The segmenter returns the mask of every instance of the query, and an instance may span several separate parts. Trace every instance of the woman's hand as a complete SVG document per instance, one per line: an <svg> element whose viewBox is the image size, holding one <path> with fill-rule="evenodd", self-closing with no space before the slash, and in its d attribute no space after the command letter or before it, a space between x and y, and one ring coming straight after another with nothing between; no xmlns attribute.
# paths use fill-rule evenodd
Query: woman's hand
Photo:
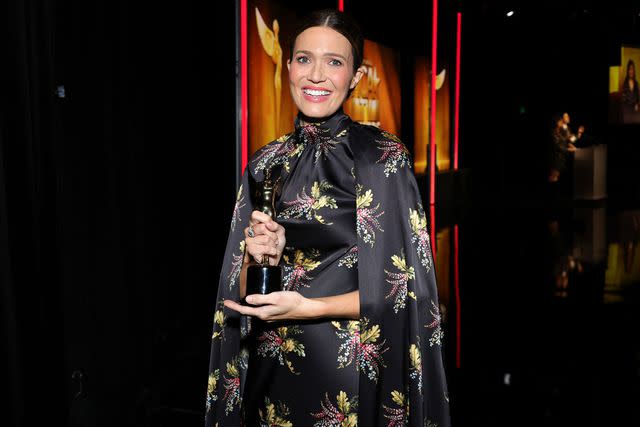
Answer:
<svg viewBox="0 0 640 427"><path fill-rule="evenodd" d="M264 321L269 322L284 320L296 320L317 318L319 314L318 310L320 303L316 303L313 299L309 299L294 291L278 291L266 295L258 294L254 294L246 296L246 301L251 306L245 306L230 300L225 300L224 305L228 308L236 311L244 315L248 315L256 317Z"/></svg>
<svg viewBox="0 0 640 427"><path fill-rule="evenodd" d="M277 223L268 215L259 211L253 211L249 222L250 226L245 228L244 232L245 236L246 252L253 257L256 261L260 263L264 256L269 256L269 265L278 265L284 248L286 243L285 230L282 226ZM253 237L249 234L250 227L253 231Z"/></svg>
<svg viewBox="0 0 640 427"><path fill-rule="evenodd" d="M246 297L246 302L252 306L245 306L230 300L223 301L225 306L242 314L257 317L268 322L280 320L305 320L327 318L337 318L358 320L360 315L359 291L355 290L344 294L315 298L307 298L295 291L280 291L265 295L253 294Z"/></svg>

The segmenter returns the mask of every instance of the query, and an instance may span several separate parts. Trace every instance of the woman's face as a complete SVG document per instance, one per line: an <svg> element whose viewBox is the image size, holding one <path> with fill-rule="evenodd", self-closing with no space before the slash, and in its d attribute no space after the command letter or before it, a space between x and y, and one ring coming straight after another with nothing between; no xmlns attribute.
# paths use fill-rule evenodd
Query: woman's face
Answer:
<svg viewBox="0 0 640 427"><path fill-rule="evenodd" d="M632 64L631 64L628 69L628 75L630 79L634 79L635 77L635 66Z"/></svg>
<svg viewBox="0 0 640 427"><path fill-rule="evenodd" d="M365 71L362 67L353 75L353 64L352 47L347 38L333 29L326 27L311 27L299 34L295 41L293 52L293 59L288 61L290 91L297 108L306 116L310 118L321 118L329 116L338 110L345 100L350 89L355 87Z"/></svg>

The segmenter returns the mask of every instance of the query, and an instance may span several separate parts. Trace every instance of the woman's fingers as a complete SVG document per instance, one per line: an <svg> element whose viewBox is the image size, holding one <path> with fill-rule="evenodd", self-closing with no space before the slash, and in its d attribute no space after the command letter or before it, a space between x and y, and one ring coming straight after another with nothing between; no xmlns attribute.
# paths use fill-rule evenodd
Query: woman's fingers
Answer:
<svg viewBox="0 0 640 427"><path fill-rule="evenodd" d="M262 212L255 210L254 210L251 215L250 222L251 224L264 223L268 223L273 221L271 217L268 215Z"/></svg>
<svg viewBox="0 0 640 427"><path fill-rule="evenodd" d="M257 233L269 231L271 232L275 232L283 227L280 225L272 218L268 215L262 212L254 210L251 215L249 223Z"/></svg>
<svg viewBox="0 0 640 427"><path fill-rule="evenodd" d="M244 306L234 301L229 300L225 300L224 303L225 307L231 309L240 313L240 314L259 317L260 314L259 307Z"/></svg>
<svg viewBox="0 0 640 427"><path fill-rule="evenodd" d="M259 245L263 245L276 246L278 242L279 244L279 239L277 235L274 233L272 233L268 235L258 235L252 239L252 242Z"/></svg>
<svg viewBox="0 0 640 427"><path fill-rule="evenodd" d="M283 231L283 227L275 221L269 216L259 211L253 211L250 219L250 223L253 227L257 234L267 234L267 232L275 232L282 229Z"/></svg>
<svg viewBox="0 0 640 427"><path fill-rule="evenodd" d="M286 239L285 232L284 228L280 226L280 228L275 232L276 236L276 247L277 245L280 251L284 248L284 247L286 243Z"/></svg>
<svg viewBox="0 0 640 427"><path fill-rule="evenodd" d="M278 293L271 293L269 294L256 294L248 295L245 300L249 304L258 306L268 304L278 304Z"/></svg>
<svg viewBox="0 0 640 427"><path fill-rule="evenodd" d="M270 237L271 242L278 247L280 251L284 248L286 242L286 238L285 231L284 227L279 224L275 222L261 224L258 226L254 227L254 229L259 230L259 234L263 234Z"/></svg>
<svg viewBox="0 0 640 427"><path fill-rule="evenodd" d="M260 262L264 255L275 256L277 255L277 250L274 246L260 245L251 245L247 247L247 251L256 261Z"/></svg>
<svg viewBox="0 0 640 427"><path fill-rule="evenodd" d="M269 265L276 265L276 259L275 259L278 255L278 248L272 244L259 244L253 241L254 239L247 239L246 252L251 256L258 262L262 262L264 256L266 255L270 256Z"/></svg>
<svg viewBox="0 0 640 427"><path fill-rule="evenodd" d="M253 211L249 222L250 226L245 228L244 232L246 239L246 250L256 261L260 262L264 255L270 255L269 265L277 265L286 243L285 230L281 225L276 222L269 216L259 211Z"/></svg>
<svg viewBox="0 0 640 427"><path fill-rule="evenodd" d="M239 304L235 302L227 300L224 301L225 306L246 315L254 316L269 322L272 321L288 319L301 319L299 309L304 304L305 298L297 292L291 291L280 291L265 295L257 294L251 294L246 297L246 301L249 306Z"/></svg>
<svg viewBox="0 0 640 427"><path fill-rule="evenodd" d="M267 236L275 245L280 239L277 232L270 231L264 224L259 224L251 226L254 234L252 238L249 232L250 227L245 228L245 237L258 239L261 236ZM282 231L280 234L284 235L284 228L280 226L280 228ZM264 240L255 240L261 242L259 243L264 243Z"/></svg>
<svg viewBox="0 0 640 427"><path fill-rule="evenodd" d="M276 320L274 315L272 314L273 309L271 305L256 306L248 306L242 305L234 301L229 300L225 300L224 303L225 307L236 311L241 314L256 317L267 322L271 321Z"/></svg>
<svg viewBox="0 0 640 427"><path fill-rule="evenodd" d="M272 220L268 222L265 222L264 224L265 226L269 231L274 232L278 231L279 229L284 228L276 222Z"/></svg>

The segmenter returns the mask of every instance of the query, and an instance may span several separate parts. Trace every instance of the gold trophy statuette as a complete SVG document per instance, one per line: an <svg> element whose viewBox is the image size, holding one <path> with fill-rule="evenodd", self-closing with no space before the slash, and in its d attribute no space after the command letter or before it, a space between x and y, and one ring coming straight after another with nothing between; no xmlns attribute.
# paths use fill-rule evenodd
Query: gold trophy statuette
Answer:
<svg viewBox="0 0 640 427"><path fill-rule="evenodd" d="M248 266L246 280L246 294L266 294L282 290L281 270L280 266L273 266L269 265L269 255L265 254L261 263ZM268 215L273 219L275 216L275 198L276 186L278 181L274 182L271 178L271 168L265 169L265 177L264 181L260 183L256 183L257 191L256 204L255 202L256 209Z"/></svg>

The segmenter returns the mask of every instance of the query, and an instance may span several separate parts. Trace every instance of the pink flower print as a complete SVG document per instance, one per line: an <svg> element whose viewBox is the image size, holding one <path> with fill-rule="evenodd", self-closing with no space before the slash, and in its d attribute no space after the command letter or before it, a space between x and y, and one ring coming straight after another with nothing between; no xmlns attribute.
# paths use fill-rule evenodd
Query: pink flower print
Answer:
<svg viewBox="0 0 640 427"><path fill-rule="evenodd" d="M379 148L383 153L376 163L385 162L385 167L384 172L386 177L389 177L390 173L396 173L399 167L410 165L409 157L409 153L406 147L395 135L383 131L382 134L385 139L381 140L376 140Z"/></svg>
<svg viewBox="0 0 640 427"><path fill-rule="evenodd" d="M268 397L265 397L265 405L264 410L259 408L260 423L260 427L293 427L292 423L285 418L290 415L290 411L286 404L282 402L272 403Z"/></svg>
<svg viewBox="0 0 640 427"><path fill-rule="evenodd" d="M409 349L410 371L409 375L411 379L416 380L418 384L418 390L421 395L422 391L422 368L421 357L420 340L418 336L418 344L411 344Z"/></svg>
<svg viewBox="0 0 640 427"><path fill-rule="evenodd" d="M305 217L305 219L311 219L310 211L312 206L314 202L313 198L306 194L306 190L304 186L302 191L296 195L296 199L292 201L284 201L284 204L288 207L278 214L278 217L284 219Z"/></svg>
<svg viewBox="0 0 640 427"><path fill-rule="evenodd" d="M235 229L236 223L241 221L240 214L240 209L246 205L243 201L244 201L244 196L242 192L244 186L240 185L237 195L237 197L232 216L231 226L231 230L234 231Z"/></svg>
<svg viewBox="0 0 640 427"><path fill-rule="evenodd" d="M391 394L393 402L400 406L397 408L393 408L383 405L385 412L384 417L389 420L387 426L388 427L399 427L408 425L409 411L409 403L408 396L396 390L394 390Z"/></svg>
<svg viewBox="0 0 640 427"><path fill-rule="evenodd" d="M315 181L312 186L311 191L311 196L307 195L304 186L301 193L296 195L296 199L292 201L285 201L284 204L288 206L278 216L278 218L286 219L295 218L304 218L308 220L314 219L323 224L330 225L333 223L326 223L325 219L317 212L324 208L336 209L337 205L335 199L325 194L327 190L334 188L325 180L319 182Z"/></svg>
<svg viewBox="0 0 640 427"><path fill-rule="evenodd" d="M417 245L417 254L423 266L429 271L432 264L432 258L430 246L430 238L427 229L427 220L423 208L419 204L417 210L409 209L409 220L412 231L412 243Z"/></svg>
<svg viewBox="0 0 640 427"><path fill-rule="evenodd" d="M369 243L373 247L375 243L376 234L375 233L376 230L384 232L381 226L379 219L384 213L384 211L378 212L380 206L379 202L375 207L372 207L373 197L373 193L370 189L363 193L362 192L362 185L358 184L356 188L357 197L356 198L357 228L357 234L362 238L365 243Z"/></svg>
<svg viewBox="0 0 640 427"><path fill-rule="evenodd" d="M286 143L284 141L279 143L274 143L266 146L258 153L253 161L257 163L253 173L257 174L260 170L264 170L271 161L277 157L279 152L285 151L283 149Z"/></svg>
<svg viewBox="0 0 640 427"><path fill-rule="evenodd" d="M357 265L358 257L358 246L353 246L347 253L347 254L340 259L338 263L338 267L344 266L349 269Z"/></svg>
<svg viewBox="0 0 640 427"><path fill-rule="evenodd" d="M430 346L437 345L442 345L442 340L444 333L441 327L441 316L440 311L438 307L432 299L431 301L432 309L430 309L430 313L434 319L431 323L424 326L429 329L433 329L432 335L429 340Z"/></svg>
<svg viewBox="0 0 640 427"><path fill-rule="evenodd" d="M266 331L258 337L259 344L257 350L258 354L264 357L270 357L277 358L281 366L286 365L291 373L298 374L295 370L292 363L288 358L290 353L296 354L301 357L305 357L305 346L291 336L303 333L299 327L295 326L280 327L275 330Z"/></svg>
<svg viewBox="0 0 640 427"><path fill-rule="evenodd" d="M358 365L361 371L365 372L370 380L377 382L380 367L386 367L382 354L388 350L388 348L384 348L385 340L377 344L374 339L370 341L366 338L366 334L361 334L360 339L361 342L358 354ZM373 329L378 328L377 324ZM372 333L377 333L377 331L373 331Z"/></svg>
<svg viewBox="0 0 640 427"><path fill-rule="evenodd" d="M224 376L224 383L225 393L222 401L226 401L225 412L227 415L234 410L234 406L239 406L241 398L240 395L240 369L243 363L239 356L235 356L231 361L226 363L226 368L228 376L230 377Z"/></svg>
<svg viewBox="0 0 640 427"><path fill-rule="evenodd" d="M315 146L314 164L317 163L320 157L326 159L328 153L336 148L340 141L333 138L329 135L317 137L316 139ZM347 135L347 128L336 135L336 138L341 138Z"/></svg>
<svg viewBox="0 0 640 427"><path fill-rule="evenodd" d="M358 400L356 396L349 398L344 391L340 391L336 398L337 406L334 406L326 392L325 399L320 403L321 411L316 413L311 413L312 417L317 420L312 427L357 427L357 412Z"/></svg>
<svg viewBox="0 0 640 427"><path fill-rule="evenodd" d="M240 243L240 255L232 254L233 260L231 264L231 270L227 277L229 280L229 289L232 290L239 278L243 263L245 246L245 242L243 239Z"/></svg>
<svg viewBox="0 0 640 427"><path fill-rule="evenodd" d="M314 164L317 163L319 158L321 157L326 160L329 151L335 149L339 142L334 140L330 138L323 138L316 143L316 148L314 158Z"/></svg>
<svg viewBox="0 0 640 427"><path fill-rule="evenodd" d="M342 368L352 363L355 355L356 365L356 369L366 373L368 378L373 381L377 382L380 367L386 367L382 354L390 348L385 347L386 340L378 341L381 334L379 325L374 325L370 328L368 328L369 321L366 317L357 322L351 321L347 324L347 328L343 329L339 322L332 322L333 326L338 329L337 334L343 341L340 346L338 358L339 368Z"/></svg>
<svg viewBox="0 0 640 427"><path fill-rule="evenodd" d="M210 412L213 406L215 401L217 401L218 396L216 391L219 378L219 369L217 369L209 375L208 380L207 392L206 403L206 412Z"/></svg>
<svg viewBox="0 0 640 427"><path fill-rule="evenodd" d="M302 151L302 146L298 144L295 144L295 138L292 138L293 134L291 133L278 138L275 142L264 147L260 151L253 160L256 165L254 171L255 175L260 171L277 164L282 164L288 172L289 168L289 158L300 155Z"/></svg>
<svg viewBox="0 0 640 427"><path fill-rule="evenodd" d="M321 133L321 131L319 127L315 125L311 124L306 125L302 126L302 131L303 139L304 139L309 142L310 142L314 143Z"/></svg>
<svg viewBox="0 0 640 427"><path fill-rule="evenodd" d="M283 255L284 265L283 289L289 291L298 291L303 287L310 287L309 282L313 279L307 273L313 270L319 266L321 262L315 260L320 256L319 251L313 250L307 253L302 250L296 249L293 258L288 255Z"/></svg>
<svg viewBox="0 0 640 427"><path fill-rule="evenodd" d="M339 369L350 365L351 363L355 361L357 367L357 353L360 347L360 332L359 330L360 326L359 321L348 321L345 329L342 327L341 323L333 320L332 325L337 329L336 334L342 341L339 347L337 360Z"/></svg>
<svg viewBox="0 0 640 427"><path fill-rule="evenodd" d="M411 266L407 266L406 260L404 256L393 255L391 258L394 266L400 271L398 272L390 272L386 269L384 270L388 277L387 277L386 281L392 285L390 292L385 298L394 297L394 311L396 314L400 308L405 308L408 291L408 281L414 279L415 279L415 269ZM411 293L411 297L415 298L415 294Z"/></svg>

